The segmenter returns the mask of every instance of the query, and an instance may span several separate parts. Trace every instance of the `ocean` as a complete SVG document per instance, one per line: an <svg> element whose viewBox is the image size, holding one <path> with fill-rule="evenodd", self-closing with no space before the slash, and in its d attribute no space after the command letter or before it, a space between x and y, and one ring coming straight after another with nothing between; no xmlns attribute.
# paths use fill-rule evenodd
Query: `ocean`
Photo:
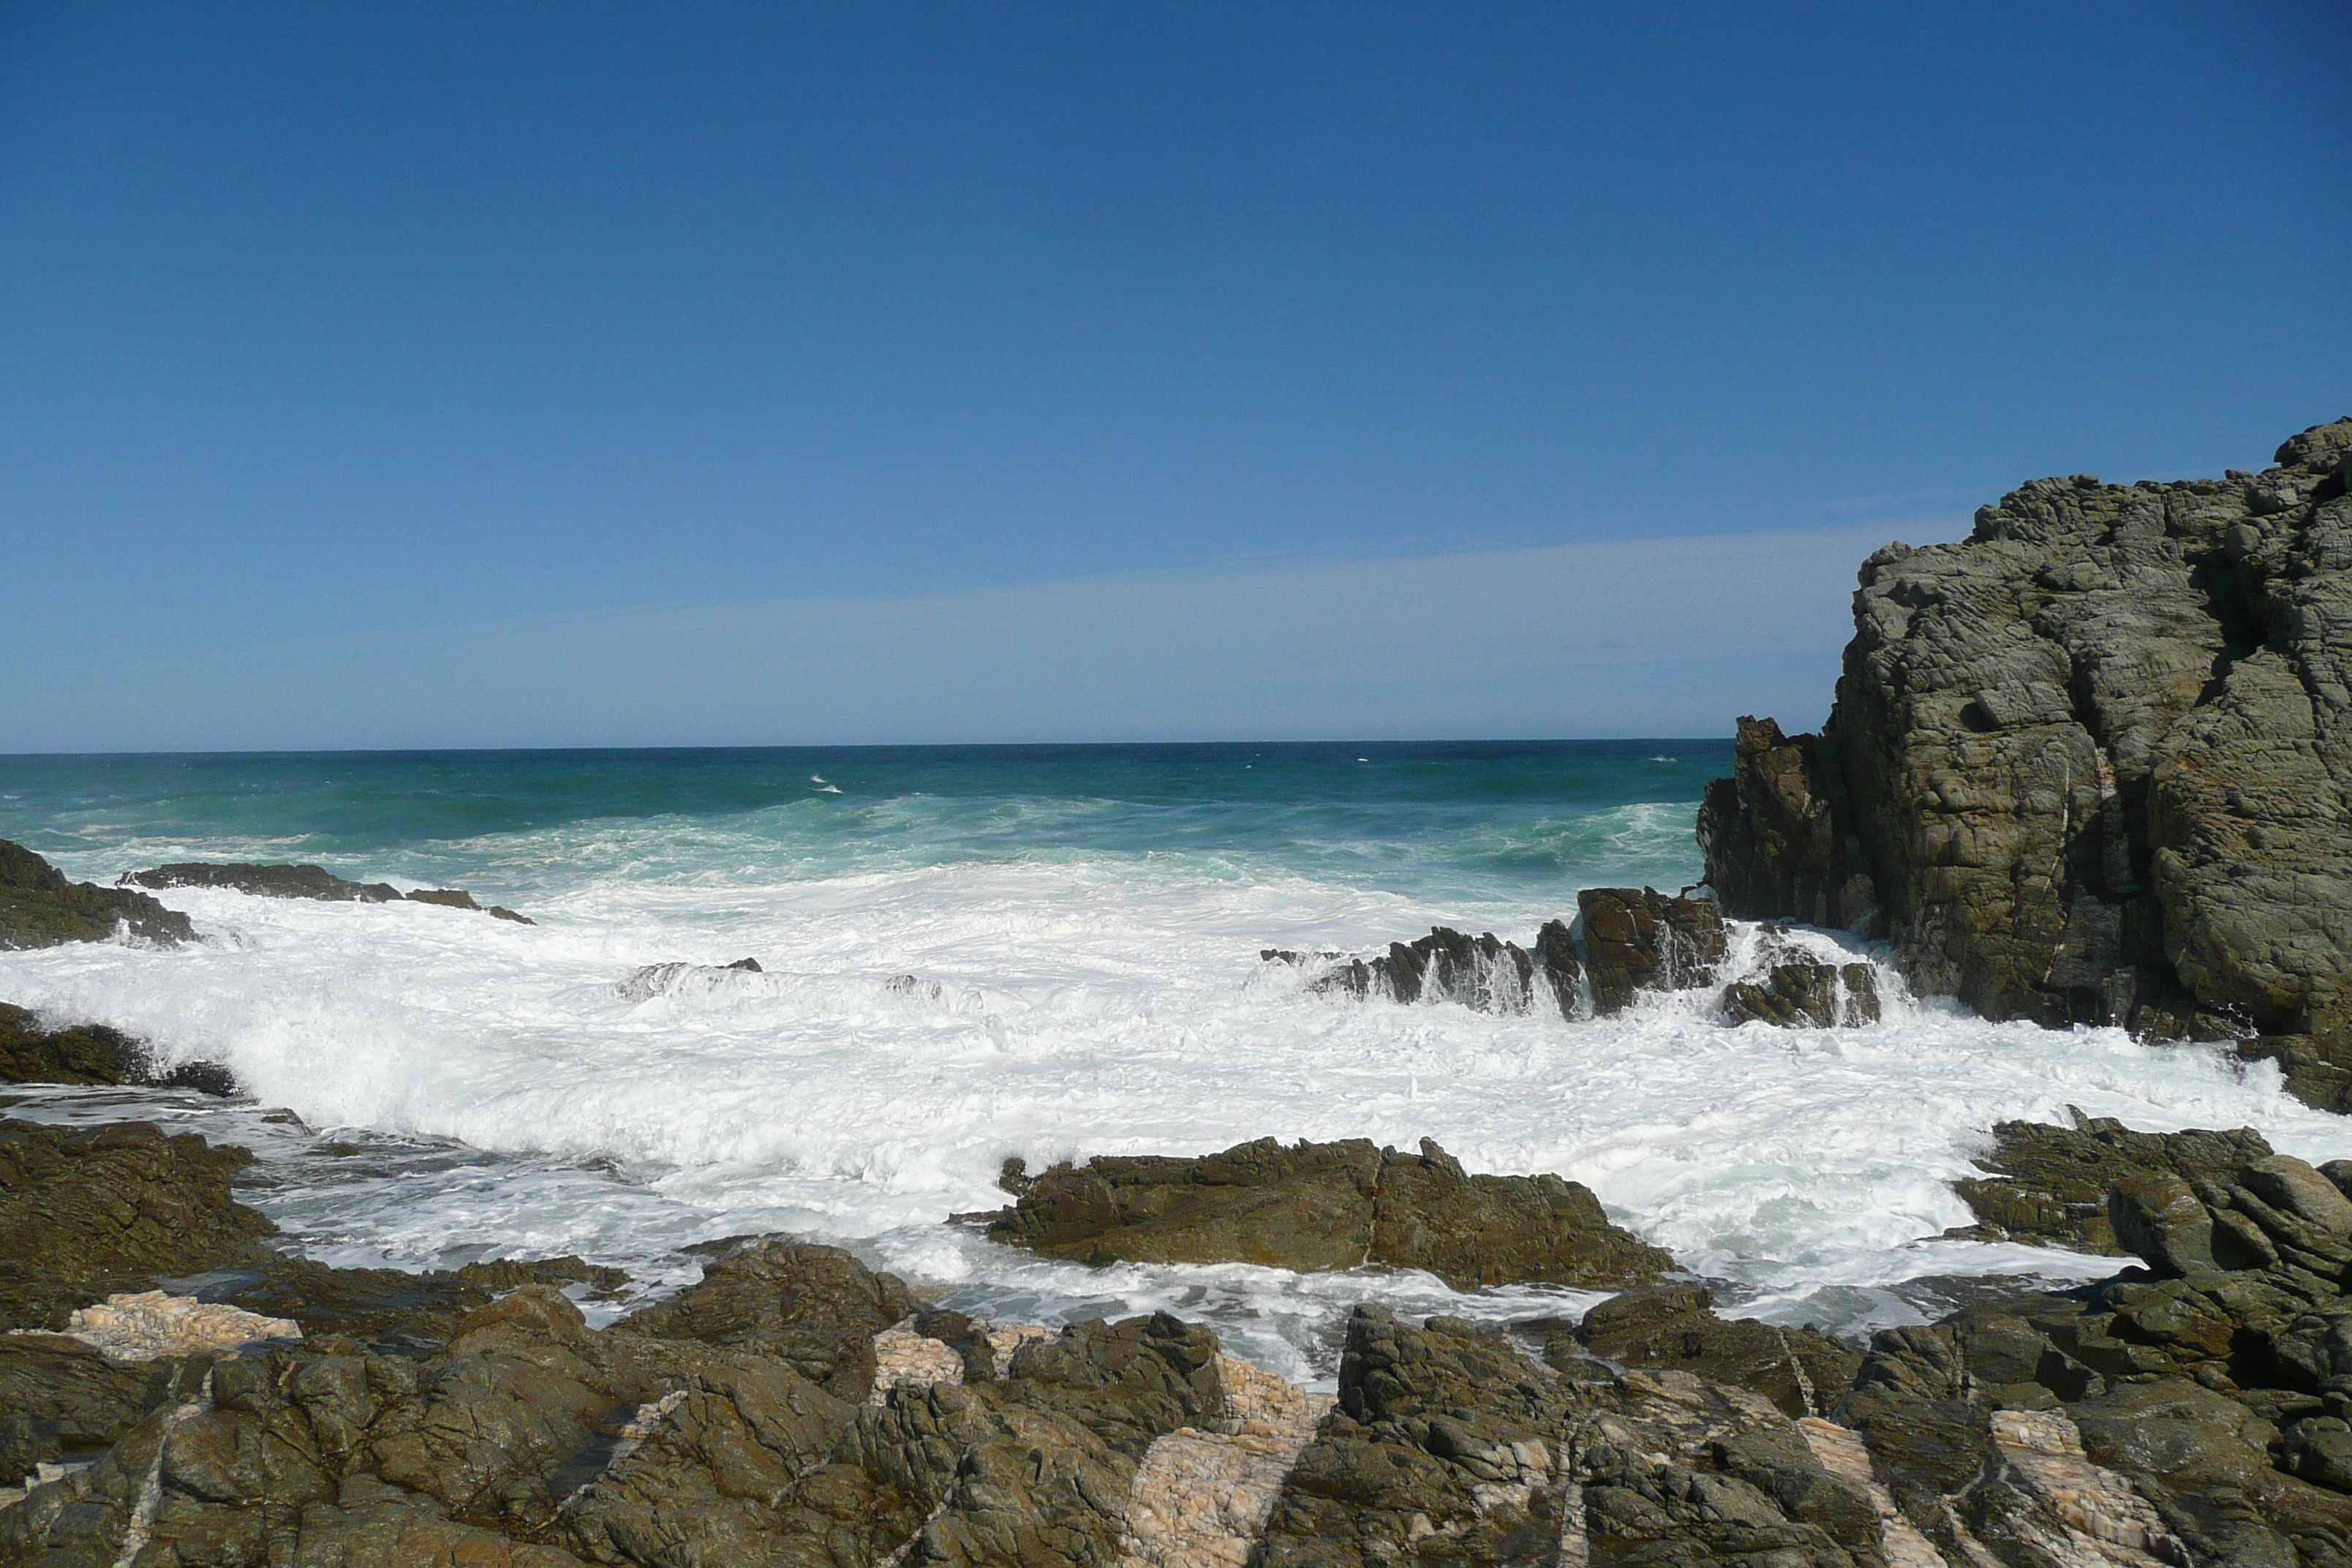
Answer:
<svg viewBox="0 0 2352 1568"><path fill-rule="evenodd" d="M2307 1159L2352 1153L2346 1122L2286 1098L2274 1070L2197 1047L2142 1047L2116 1030L1986 1024L1881 972L1886 1016L1873 1026L1795 1032L1716 1023L1714 991L1653 997L1609 1021L1324 997L1262 948L1373 950L1444 924L1526 942L1590 885L1687 886L1701 875L1692 824L1705 781L1729 770L1727 741L790 749L0 758L0 832L93 881L173 859L311 861L359 879L463 888L537 924L417 904L307 903L184 888L163 894L207 939L177 951L102 943L0 954L0 999L143 1035L168 1058L225 1062L251 1093L226 1103L178 1090L21 1088L0 1094L11 1115L83 1121L140 1115L255 1150L240 1192L320 1259L414 1268L570 1252L630 1270L640 1300L696 1278L695 1243L778 1230L844 1244L946 1305L996 1317L1057 1321L1164 1307L1213 1324L1238 1354L1328 1387L1346 1307L1360 1300L1493 1321L1578 1310L1596 1296L1533 1287L1461 1294L1423 1275L1048 1263L999 1247L950 1216L999 1207L1002 1162L1211 1152L1253 1137L1437 1141L1475 1172L1554 1172L1593 1187L1616 1219L1673 1252L1736 1312L1851 1332L1937 1316L1989 1276L2099 1277L2116 1263L2042 1248L1939 1239L1971 1217L1949 1189L2001 1118L2063 1120L2070 1106L2148 1130L2251 1124Z"/></svg>

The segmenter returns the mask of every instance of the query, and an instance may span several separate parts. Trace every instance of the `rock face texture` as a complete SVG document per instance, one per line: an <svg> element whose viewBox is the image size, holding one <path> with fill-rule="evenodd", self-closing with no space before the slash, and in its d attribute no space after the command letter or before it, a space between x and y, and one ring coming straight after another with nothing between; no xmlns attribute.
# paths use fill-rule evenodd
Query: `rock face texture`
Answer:
<svg viewBox="0 0 2352 1568"><path fill-rule="evenodd" d="M714 1245L702 1282L601 1332L531 1265L487 1265L477 1288L448 1276L409 1277L423 1292L478 1289L396 1345L336 1333L316 1302L278 1319L172 1293L121 1296L45 1331L0 1333L0 1568L328 1568L952 1564L1061 1568L1357 1568L1739 1564L1759 1568L2347 1568L2352 1542L2352 1163L2315 1169L2233 1133L2144 1135L2091 1121L2002 1137L2017 1180L2099 1182L2110 1234L2147 1265L2075 1289L1982 1301L1936 1324L1882 1331L1865 1354L1811 1331L1718 1318L1705 1289L1680 1282L1633 1289L1582 1315L1491 1328L1359 1306L1349 1320L1333 1402L1222 1354L1210 1331L1164 1313L1047 1329L988 1324L919 1304L901 1282L836 1249L767 1237ZM148 1267L173 1246L243 1267L252 1244L198 1142L114 1126L5 1166L7 1201L89 1188L59 1163L136 1152L228 1227L196 1242L128 1219L115 1245ZM316 1267L280 1286L358 1300L376 1288ZM105 1186L137 1209L154 1176L115 1158ZM1286 1209L1251 1208L1247 1224L1280 1231Z"/></svg>
<svg viewBox="0 0 2352 1568"><path fill-rule="evenodd" d="M1644 1282L1673 1268L1671 1258L1612 1224L1589 1189L1554 1176L1472 1175L1430 1140L1412 1156L1361 1140L1286 1147L1269 1138L1196 1159L1103 1156L1084 1166L1058 1165L1035 1177L1010 1176L1018 1202L991 1220L991 1238L1075 1262L1244 1262L1309 1271L1381 1265L1427 1269L1459 1288L1529 1281L1602 1287Z"/></svg>
<svg viewBox="0 0 2352 1568"><path fill-rule="evenodd" d="M110 940L120 931L140 940L165 945L194 940L194 931L188 920L144 893L73 883L40 856L11 841L0 840L0 949L40 948L75 942Z"/></svg>
<svg viewBox="0 0 2352 1568"><path fill-rule="evenodd" d="M1708 877L1729 915L1846 926L1889 938L1915 989L1957 995L1989 1016L2115 1024L2161 1037L2261 1037L2299 1093L2326 1106L2352 1103L2352 578L2351 419L2291 437L2268 470L2209 480L2107 486L2087 477L2034 481L1979 511L1969 541L1916 550L1891 544L1864 562L1833 712L1820 734L1787 739L1770 721L1742 721L1734 777L1710 787L1699 823Z"/></svg>
<svg viewBox="0 0 2352 1568"><path fill-rule="evenodd" d="M1959 1238L2053 1244L2089 1252L2120 1255L2131 1249L2119 1242L2107 1218L2106 1194L2116 1186L2153 1176L2175 1176L2193 1182L2223 1178L2244 1164L2273 1155L2269 1143L2253 1129L2150 1133L2128 1130L2111 1118L2084 1118L2077 1111L2072 1128L2022 1121L1996 1123L1993 1149L1975 1161L1984 1176L1958 1179L1952 1186L1977 1216L1978 1225L1950 1234Z"/></svg>

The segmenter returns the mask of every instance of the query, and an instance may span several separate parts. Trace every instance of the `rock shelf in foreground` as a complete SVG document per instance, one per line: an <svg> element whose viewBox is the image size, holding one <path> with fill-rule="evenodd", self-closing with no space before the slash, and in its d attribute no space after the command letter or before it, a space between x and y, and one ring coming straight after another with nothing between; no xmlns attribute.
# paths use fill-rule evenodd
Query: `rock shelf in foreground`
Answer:
<svg viewBox="0 0 2352 1568"><path fill-rule="evenodd" d="M1491 1329L1359 1307L1349 1320L1333 1401L1222 1353L1210 1330L1165 1314L1050 1329L984 1322L932 1308L841 1250L768 1237L712 1245L701 1282L600 1332L530 1265L489 1265L471 1302L418 1315L396 1345L340 1334L316 1303L275 1321L171 1294L121 1299L59 1332L0 1333L0 1568L317 1568L1000 1564L1034 1568L1343 1568L1743 1564L1743 1568L2347 1568L2352 1554L2352 1205L2332 1175L2229 1134L2137 1135L2093 1122L2002 1138L2018 1180L2100 1180L2112 1234L2147 1263L2092 1286L1982 1302L1936 1324L1881 1332L1865 1354L1812 1331L1718 1318L1703 1289L1679 1283L1633 1289L1583 1315ZM149 1163L104 1170L135 1209L173 1186L215 1216L209 1255L236 1255L243 1225L215 1173L238 1156L113 1127L88 1135L80 1161L127 1148ZM102 1172L62 1158L0 1168L9 1202L67 1215ZM184 1261L164 1228L131 1226L109 1260L146 1268ZM280 1282L359 1299L380 1287L315 1265ZM460 1281L407 1276L427 1293Z"/></svg>

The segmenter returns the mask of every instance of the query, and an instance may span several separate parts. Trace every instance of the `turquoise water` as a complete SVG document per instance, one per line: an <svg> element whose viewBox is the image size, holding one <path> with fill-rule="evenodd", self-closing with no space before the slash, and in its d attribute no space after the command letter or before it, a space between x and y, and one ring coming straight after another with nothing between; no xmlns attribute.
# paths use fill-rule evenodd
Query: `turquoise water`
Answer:
<svg viewBox="0 0 2352 1568"><path fill-rule="evenodd" d="M313 860L341 871L481 883L476 890L519 900L562 884L580 866L534 860L527 844L593 824L663 823L681 836L674 846L646 847L635 870L700 875L824 874L844 867L1108 854L1192 857L1240 868L1260 864L1473 900L1569 889L1599 877L1687 883L1699 874L1686 820L1707 778L1729 769L1730 743L1722 741L824 748L0 758L0 831L85 875L121 868L124 853ZM737 853L711 862L705 834L722 826ZM1674 808L1656 816L1621 815L1634 805Z"/></svg>
<svg viewBox="0 0 2352 1568"><path fill-rule="evenodd" d="M173 859L306 860L402 886L459 886L530 916L529 927L426 904L324 904L173 889L204 940L172 951L107 942L0 955L0 999L136 1031L168 1058L225 1062L250 1092L234 1104L158 1091L28 1090L14 1113L68 1119L146 1114L257 1149L247 1189L304 1249L335 1261L415 1266L572 1252L627 1268L650 1290L693 1277L692 1242L761 1230L838 1240L962 1310L1046 1320L1165 1306L1215 1321L1230 1344L1297 1377L1328 1377L1350 1301L1490 1319L1572 1309L1575 1292L1454 1293L1426 1277L1044 1264L992 1246L949 1216L997 1206L1001 1163L1213 1151L1253 1137L1437 1141L1475 1171L1557 1173L1591 1186L1614 1215L1759 1315L1861 1325L1918 1319L1939 1275L2104 1270L2104 1261L1937 1239L1969 1217L1949 1188L2002 1117L2061 1119L2070 1105L2145 1128L2253 1125L2307 1157L2352 1152L2343 1122L2284 1097L2274 1071L2104 1032L1985 1024L1880 972L1886 1016L1872 1027L1791 1032L1721 1022L1718 987L1650 998L1611 1019L1328 997L1260 949L1373 951L1440 922L1527 942L1589 886L1695 882L1696 801L1730 758L1724 741L814 750L0 759L0 830L91 880ZM1759 933L1739 927L1727 979L1760 961ZM1808 933L1821 952L1865 958L1836 933Z"/></svg>

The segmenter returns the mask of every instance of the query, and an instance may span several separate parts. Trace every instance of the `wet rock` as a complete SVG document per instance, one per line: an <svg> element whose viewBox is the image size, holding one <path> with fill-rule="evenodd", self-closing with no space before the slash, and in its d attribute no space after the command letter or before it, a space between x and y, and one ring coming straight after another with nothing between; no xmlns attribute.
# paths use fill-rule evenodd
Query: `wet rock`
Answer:
<svg viewBox="0 0 2352 1568"><path fill-rule="evenodd" d="M147 1045L105 1025L79 1025L59 1029L44 1029L37 1016L27 1009L0 1003L0 1082L34 1082L99 1085L158 1084L226 1096L236 1092L235 1079L226 1069L212 1063L159 1064Z"/></svg>
<svg viewBox="0 0 2352 1568"><path fill-rule="evenodd" d="M14 842L0 839L0 949L42 948L68 942L112 940L119 933L163 946L195 940L188 917L168 909L148 894L72 882L40 856Z"/></svg>
<svg viewBox="0 0 2352 1568"><path fill-rule="evenodd" d="M1627 1291L1588 1310L1570 1340L1563 1335L1547 1353L1555 1365L1582 1352L1623 1367L1673 1369L1756 1391L1790 1417L1821 1414L1850 1387L1864 1358L1854 1350L1810 1327L1790 1329L1748 1320L1726 1320L1714 1314L1712 1292L1697 1285L1671 1284Z"/></svg>
<svg viewBox="0 0 2352 1568"><path fill-rule="evenodd" d="M532 926L535 922L509 909L498 905L481 906L467 889L420 889L410 890L405 896L405 900L490 914L495 919Z"/></svg>
<svg viewBox="0 0 2352 1568"><path fill-rule="evenodd" d="M136 1363L112 1358L79 1340L37 1333L0 1334L0 1487L18 1486L42 1465L89 1461L112 1446L157 1406L185 1397L202 1375L187 1376L176 1366Z"/></svg>
<svg viewBox="0 0 2352 1568"><path fill-rule="evenodd" d="M1437 927L1411 943L1392 942L1385 954L1334 964L1310 984L1311 990L1356 996L1381 995L1404 1005L1426 999L1452 1001L1482 1012L1511 1014L1525 1013L1534 996L1537 973L1535 960L1517 944L1502 942L1490 932L1473 937L1450 928ZM1276 961L1303 961L1307 955L1273 952Z"/></svg>
<svg viewBox="0 0 2352 1568"><path fill-rule="evenodd" d="M1758 1020L1784 1028L1852 1026L1876 1022L1882 1014L1874 977L1868 963L1832 964L1814 959L1800 958L1770 964L1761 981L1737 981L1726 986L1723 1001L1724 1020L1730 1025Z"/></svg>
<svg viewBox="0 0 2352 1568"><path fill-rule="evenodd" d="M2126 1026L2157 1037L2273 1037L2294 1091L2334 1109L2352 1084L2352 739L2347 644L2330 631L2352 611L2352 503L2343 477L2350 419L2291 438L2264 474L2121 487L2082 477L2031 482L1979 513L1969 541L1920 550L1892 544L1864 563L1836 706L1820 735L1785 738L1768 721L1742 721L1735 777L1711 787L1700 827L1708 876L1731 914L1884 929L1914 989L1957 995L1990 1016Z"/></svg>
<svg viewBox="0 0 2352 1568"><path fill-rule="evenodd" d="M1588 889L1578 894L1584 963L1597 1015L1607 1016L1621 1011L1642 991L1686 989L1712 984L1726 951L1727 938L1720 910L1713 900L1666 895L1648 889Z"/></svg>
<svg viewBox="0 0 2352 1568"><path fill-rule="evenodd" d="M740 975L762 973L754 961L739 961L723 966L675 962L642 966L618 985L618 994L626 1000L641 1002L662 996L702 994L741 995ZM903 987L889 982L888 989L912 991L917 984L910 975Z"/></svg>
<svg viewBox="0 0 2352 1568"><path fill-rule="evenodd" d="M918 1304L897 1276L874 1272L840 1248L774 1238L757 1238L730 1245L707 1266L702 1280L671 1300L640 1311L617 1325L618 1332L652 1338L682 1339L779 1357L802 1375L844 1401L863 1401L876 1380L874 1337L915 1313Z"/></svg>
<svg viewBox="0 0 2352 1568"><path fill-rule="evenodd" d="M0 1120L0 1256L38 1268L79 1285L196 1274L252 1258L257 1238L275 1231L269 1221L230 1196L230 1178L252 1159L244 1149L210 1145L194 1134L168 1135L151 1123L129 1122L82 1130Z"/></svg>
<svg viewBox="0 0 2352 1568"><path fill-rule="evenodd" d="M1954 1234L1977 1238L2047 1242L2091 1252L2119 1254L2129 1249L2119 1243L2108 1215L2107 1193L2119 1185L2149 1174L2171 1175L2192 1182L2227 1176L2252 1161L2269 1158L2273 1151L2253 1129L2150 1133L2126 1129L2112 1119L2083 1117L2077 1110L2073 1127L2006 1121L1994 1126L1994 1149L1974 1162L1987 1175L1953 1182L1954 1189L1977 1215L1978 1226Z"/></svg>
<svg viewBox="0 0 2352 1568"><path fill-rule="evenodd" d="M1404 1563L1758 1563L1844 1565L1877 1560L1881 1521L1865 1492L1828 1471L1794 1425L1758 1396L1678 1373L1617 1372L1581 1361L1559 1372L1522 1356L1505 1340L1442 1317L1412 1329L1376 1308L1359 1307L1351 1319L1340 1369L1339 1406L1301 1456L1273 1510L1260 1559L1268 1567Z"/></svg>
<svg viewBox="0 0 2352 1568"><path fill-rule="evenodd" d="M315 864L193 863L170 864L125 873L120 882L131 886L152 889L191 888L228 889L255 896L330 901L382 902L400 901L402 894L389 884L360 882L343 879Z"/></svg>
<svg viewBox="0 0 2352 1568"><path fill-rule="evenodd" d="M1670 1258L1610 1223L1591 1190L1549 1174L1529 1177L1473 1176L1429 1140L1412 1156L1363 1141L1285 1146L1269 1138L1196 1159L1107 1155L1080 1167L1063 1163L1023 1183L1016 1205L992 1219L991 1238L1072 1262L1244 1262L1309 1271L1381 1265L1427 1269L1459 1288L1526 1281L1601 1286L1644 1282L1673 1267Z"/></svg>

